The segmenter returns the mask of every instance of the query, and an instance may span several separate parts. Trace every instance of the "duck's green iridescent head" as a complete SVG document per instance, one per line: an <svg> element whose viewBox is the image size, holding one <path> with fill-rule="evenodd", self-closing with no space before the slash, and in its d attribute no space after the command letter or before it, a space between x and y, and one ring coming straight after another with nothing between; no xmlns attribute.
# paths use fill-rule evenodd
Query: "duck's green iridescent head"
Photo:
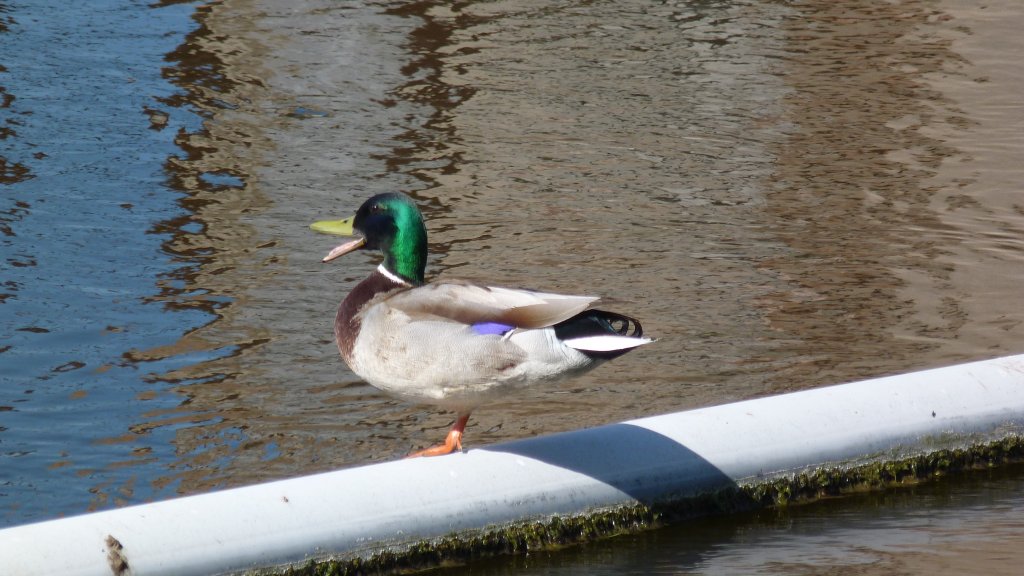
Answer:
<svg viewBox="0 0 1024 576"><path fill-rule="evenodd" d="M355 216L344 220L316 222L310 227L317 231L332 234L350 236L357 232L362 237L336 247L322 260L326 262L358 249L380 250L385 256L384 266L390 272L414 284L423 284L427 253L427 234L420 212L412 199L402 193L386 193L373 196L361 205Z"/></svg>

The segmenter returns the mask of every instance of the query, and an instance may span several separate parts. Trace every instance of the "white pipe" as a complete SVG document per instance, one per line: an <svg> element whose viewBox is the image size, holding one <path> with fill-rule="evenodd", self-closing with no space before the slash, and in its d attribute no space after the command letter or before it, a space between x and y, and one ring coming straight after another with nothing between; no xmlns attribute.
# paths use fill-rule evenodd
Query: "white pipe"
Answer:
<svg viewBox="0 0 1024 576"><path fill-rule="evenodd" d="M558 515L571 515L769 478L827 464L846 465L952 447L967 441L992 440L1020 431L1024 425L1024 355L1020 355L706 408L498 445L443 457L403 460L135 506L0 530L0 574L26 576L51 574L108 576L114 574L183 576L221 574L304 562L311 558L356 555L464 531Z"/></svg>

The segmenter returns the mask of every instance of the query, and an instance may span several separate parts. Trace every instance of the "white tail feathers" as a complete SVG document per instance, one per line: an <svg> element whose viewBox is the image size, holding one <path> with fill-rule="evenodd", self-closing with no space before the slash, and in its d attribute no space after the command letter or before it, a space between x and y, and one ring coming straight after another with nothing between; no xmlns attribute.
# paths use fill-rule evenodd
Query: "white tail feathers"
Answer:
<svg viewBox="0 0 1024 576"><path fill-rule="evenodd" d="M565 345L578 350L593 352L607 352L631 349L654 341L649 338L643 338L615 335L599 335L597 336L592 336L568 339L563 342Z"/></svg>

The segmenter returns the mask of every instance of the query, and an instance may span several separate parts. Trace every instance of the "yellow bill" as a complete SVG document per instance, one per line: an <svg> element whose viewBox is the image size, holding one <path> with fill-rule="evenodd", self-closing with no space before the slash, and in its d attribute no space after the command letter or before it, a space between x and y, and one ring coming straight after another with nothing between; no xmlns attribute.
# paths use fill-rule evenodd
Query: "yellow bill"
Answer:
<svg viewBox="0 0 1024 576"><path fill-rule="evenodd" d="M315 231L327 234L346 236L354 236L353 226L354 216L340 220L328 220L318 221L310 225L310 228ZM366 238L359 237L354 240L341 244L330 251L322 260L322 262L328 262L343 255L353 251L359 248L365 244Z"/></svg>
<svg viewBox="0 0 1024 576"><path fill-rule="evenodd" d="M351 236L354 234L353 229L354 216L348 218L339 220L324 220L315 222L309 226L314 231L328 234L344 236Z"/></svg>

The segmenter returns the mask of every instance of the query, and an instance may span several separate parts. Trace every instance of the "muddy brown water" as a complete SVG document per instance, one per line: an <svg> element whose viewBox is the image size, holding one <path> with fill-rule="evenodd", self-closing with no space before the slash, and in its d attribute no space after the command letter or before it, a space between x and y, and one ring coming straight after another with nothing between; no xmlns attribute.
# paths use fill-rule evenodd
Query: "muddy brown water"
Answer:
<svg viewBox="0 0 1024 576"><path fill-rule="evenodd" d="M98 354L72 351L44 366L33 353L55 344L32 340L35 325L62 336L54 310L61 297L12 287L0 308L40 302L36 323L8 314L3 326L20 336L0 360L27 375L6 380L8 423L0 422L6 461L3 505L8 523L392 459L442 438L453 416L388 399L350 373L337 356L330 327L338 300L378 263L371 255L353 255L326 266L318 262L334 241L306 228L316 218L347 215L373 193L402 189L420 201L432 241L428 275L605 297L604 305L634 315L658 341L563 386L544 389L475 412L466 435L467 447L766 395L1020 352L1024 349L1024 114L1021 55L1024 6L1005 0L974 6L952 2L494 2L465 4L255 0L139 5L109 1L142 18L179 16L161 37L176 40L150 61L154 93L124 104L153 144L137 168L163 185L169 205L141 226L168 268L150 271L145 252L118 266L139 266L147 312L164 311L154 320L96 314L111 337ZM46 168L27 152L5 164L3 185L32 208L12 225L6 261L44 260L66 247L26 241L42 208L32 202ZM92 420L101 408L103 425L41 443L19 419L35 408L38 419L60 410ZM40 117L48 102L0 76L14 104ZM12 5L5 35L19 34L34 8ZM131 339L138 323L169 325L161 338ZM34 371L51 376L62 387L44 402ZM5 76L18 79L18 57L4 56ZM100 330L65 335L92 347ZM60 486L66 495L52 503L38 486ZM45 153L62 153L59 137Z"/></svg>

